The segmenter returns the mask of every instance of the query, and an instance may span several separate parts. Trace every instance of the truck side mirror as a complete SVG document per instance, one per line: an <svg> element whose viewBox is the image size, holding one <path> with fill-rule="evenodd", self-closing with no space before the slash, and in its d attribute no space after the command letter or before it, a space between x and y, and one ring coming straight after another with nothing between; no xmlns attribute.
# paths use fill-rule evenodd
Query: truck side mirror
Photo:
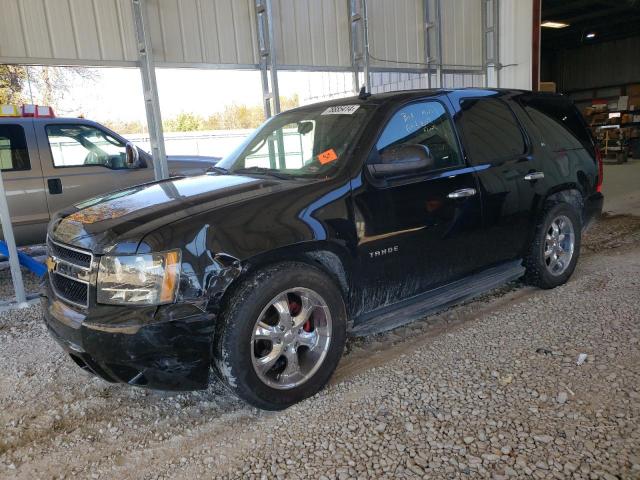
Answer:
<svg viewBox="0 0 640 480"><path fill-rule="evenodd" d="M402 145L391 146L386 148L380 153L379 162L368 165L368 170L374 177L379 178L414 173L434 166L434 160L428 147L420 144L400 144Z"/></svg>
<svg viewBox="0 0 640 480"><path fill-rule="evenodd" d="M139 164L139 152L136 146L132 142L127 142L125 147L126 149L126 164L127 168L137 168Z"/></svg>

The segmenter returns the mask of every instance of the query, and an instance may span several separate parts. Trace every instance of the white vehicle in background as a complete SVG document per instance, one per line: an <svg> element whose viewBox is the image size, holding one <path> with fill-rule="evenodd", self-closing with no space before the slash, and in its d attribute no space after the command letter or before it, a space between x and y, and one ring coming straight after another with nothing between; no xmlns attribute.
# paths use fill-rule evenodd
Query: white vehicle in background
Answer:
<svg viewBox="0 0 640 480"><path fill-rule="evenodd" d="M91 197L154 180L154 170L151 156L116 133L95 122L80 118L56 118L50 107L26 105L21 108L3 104L0 108L0 164L17 245L44 243L49 219L57 211ZM171 176L189 176L203 174L217 163L219 157L191 156L167 156Z"/></svg>

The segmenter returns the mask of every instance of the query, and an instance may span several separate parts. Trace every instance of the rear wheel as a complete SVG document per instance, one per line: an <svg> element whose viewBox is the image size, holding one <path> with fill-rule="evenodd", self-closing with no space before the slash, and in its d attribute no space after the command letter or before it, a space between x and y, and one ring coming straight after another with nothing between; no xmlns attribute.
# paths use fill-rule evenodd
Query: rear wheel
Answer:
<svg viewBox="0 0 640 480"><path fill-rule="evenodd" d="M575 269L580 252L581 240L581 223L579 215L574 207L565 203L559 203L550 206L545 210L537 227L533 243L525 260L526 276L528 283L544 288L553 288L566 282L570 277Z"/></svg>
<svg viewBox="0 0 640 480"><path fill-rule="evenodd" d="M314 394L326 384L335 369L342 354L346 337L346 313L340 292L330 278L318 269L308 264L291 262L272 266L247 279L233 295L223 312L216 345L216 366L223 379L238 396L257 407L271 410L282 409Z"/></svg>

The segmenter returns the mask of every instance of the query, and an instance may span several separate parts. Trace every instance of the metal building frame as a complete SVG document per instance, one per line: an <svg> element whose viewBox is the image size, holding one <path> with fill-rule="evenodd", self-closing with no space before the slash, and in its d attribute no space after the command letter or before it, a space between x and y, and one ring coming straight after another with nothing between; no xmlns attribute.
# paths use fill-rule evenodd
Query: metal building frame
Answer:
<svg viewBox="0 0 640 480"><path fill-rule="evenodd" d="M364 86L370 91L373 71L390 72L427 73L428 87L432 87L432 74L435 73L436 87L443 87L443 71L453 72L443 68L442 55L441 0L423 0L424 28L424 65L414 68L394 68L372 67L370 63L369 42L369 28L367 14L367 0L344 0L347 4L351 63L350 67L278 65L273 20L273 0L253 0L259 60L258 64L234 64L194 63L186 62L175 65L169 62L160 63L162 67L181 67L219 69L260 69L265 118L280 112L278 80L278 70L327 71L351 71L353 76L353 91L358 92L361 86L360 79L361 72ZM69 61L63 65L93 65L130 67L134 66L140 69L155 175L156 179L168 178L168 173L160 107L155 71L156 63L154 59L147 15L147 0L131 0L138 58L136 62L127 60L120 61L102 60L98 62ZM498 36L499 12L499 0L482 0L482 41L484 69L487 86L491 85L490 76L494 74L497 82L497 74L500 68ZM9 248L9 259L17 303L23 305L26 297L1 173L0 174L0 218L5 239ZM62 65L53 59L32 59L33 64L52 65ZM14 63L10 57L9 63L26 64L18 58ZM489 52L486 45L492 41L493 49ZM489 10L493 23L488 22Z"/></svg>

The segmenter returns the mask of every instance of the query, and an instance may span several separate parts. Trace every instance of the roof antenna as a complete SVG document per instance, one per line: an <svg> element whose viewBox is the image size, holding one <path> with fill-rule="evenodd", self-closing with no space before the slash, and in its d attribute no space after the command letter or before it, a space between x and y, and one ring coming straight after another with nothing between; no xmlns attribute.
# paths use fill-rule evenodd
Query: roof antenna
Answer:
<svg viewBox="0 0 640 480"><path fill-rule="evenodd" d="M364 100L371 96L371 93L367 92L367 88L366 85L363 85L360 90L358 97L359 99Z"/></svg>

